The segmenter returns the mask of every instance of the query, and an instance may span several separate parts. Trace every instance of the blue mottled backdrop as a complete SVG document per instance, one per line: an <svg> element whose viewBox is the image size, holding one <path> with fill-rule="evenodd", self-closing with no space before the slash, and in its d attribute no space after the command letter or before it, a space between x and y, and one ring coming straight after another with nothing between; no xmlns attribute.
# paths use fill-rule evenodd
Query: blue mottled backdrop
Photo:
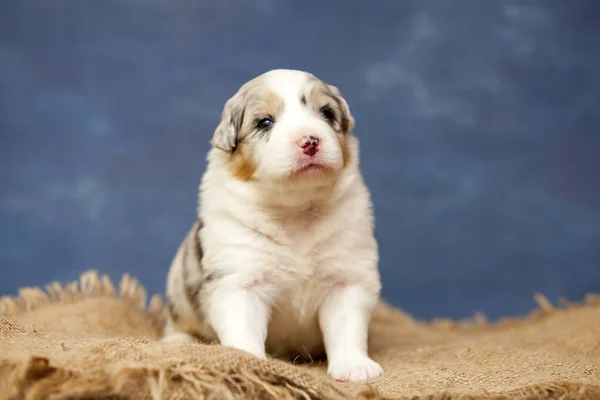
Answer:
<svg viewBox="0 0 600 400"><path fill-rule="evenodd" d="M299 1L267 0L241 1L144 0L84 1L1 0L0 17L0 294L15 294L17 287L72 280L87 269L98 268L117 280L124 271L139 277L151 293L162 293L169 262L194 217L197 186L204 169L204 157L223 104L245 80L273 68L305 69L338 86L349 102L357 120L356 134L361 138L363 171L375 202L385 299L424 319L441 316L462 317L481 311L492 317L528 312L533 306L532 293L578 300L587 292L600 292L600 4L597 0L483 1L479 0Z"/></svg>

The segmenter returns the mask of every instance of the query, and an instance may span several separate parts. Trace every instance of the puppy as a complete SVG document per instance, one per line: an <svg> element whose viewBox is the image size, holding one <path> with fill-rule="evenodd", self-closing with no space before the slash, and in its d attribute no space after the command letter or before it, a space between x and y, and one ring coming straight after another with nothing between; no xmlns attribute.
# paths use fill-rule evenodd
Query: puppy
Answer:
<svg viewBox="0 0 600 400"><path fill-rule="evenodd" d="M198 338L239 349L261 358L265 356L314 358L327 354L329 376L341 381L363 381L375 378L383 373L382 367L367 355L368 327L372 311L378 301L381 286L378 268L378 248L374 235L372 203L359 169L359 144L353 133L354 119L346 102L336 87L326 84L307 72L292 70L272 70L249 81L226 103L207 158L208 166L200 184L198 217L175 256L168 275L167 292L169 311L163 342L190 341Z"/></svg>

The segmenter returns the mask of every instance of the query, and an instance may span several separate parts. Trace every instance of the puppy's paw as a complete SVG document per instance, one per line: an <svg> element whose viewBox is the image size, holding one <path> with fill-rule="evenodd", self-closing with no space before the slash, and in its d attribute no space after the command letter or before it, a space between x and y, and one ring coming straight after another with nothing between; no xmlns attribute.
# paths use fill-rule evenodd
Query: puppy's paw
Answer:
<svg viewBox="0 0 600 400"><path fill-rule="evenodd" d="M176 332L178 333L173 333L163 337L160 341L162 343L166 343L168 344L173 343L194 343L195 339L190 335L182 332Z"/></svg>
<svg viewBox="0 0 600 400"><path fill-rule="evenodd" d="M371 380L380 376L383 374L383 370L380 364L377 363L365 356L358 356L356 357L352 357L330 360L328 370L328 374L334 379L341 382L363 382Z"/></svg>

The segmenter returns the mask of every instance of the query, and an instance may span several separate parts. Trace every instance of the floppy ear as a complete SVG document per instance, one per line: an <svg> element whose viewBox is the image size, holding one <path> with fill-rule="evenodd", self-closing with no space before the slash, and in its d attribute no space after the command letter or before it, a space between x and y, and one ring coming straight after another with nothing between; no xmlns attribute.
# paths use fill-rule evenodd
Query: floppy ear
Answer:
<svg viewBox="0 0 600 400"><path fill-rule="evenodd" d="M338 88L332 85L327 85L334 98L338 105L342 113L341 120L341 128L344 133L350 133L354 128L355 124L355 120L353 116L350 111L349 106L346 101L342 96Z"/></svg>
<svg viewBox="0 0 600 400"><path fill-rule="evenodd" d="M240 95L236 94L226 102L221 116L221 120L215 131L212 139L210 143L216 148L220 149L227 152L232 152L236 149L239 140L244 118L244 112L243 101Z"/></svg>

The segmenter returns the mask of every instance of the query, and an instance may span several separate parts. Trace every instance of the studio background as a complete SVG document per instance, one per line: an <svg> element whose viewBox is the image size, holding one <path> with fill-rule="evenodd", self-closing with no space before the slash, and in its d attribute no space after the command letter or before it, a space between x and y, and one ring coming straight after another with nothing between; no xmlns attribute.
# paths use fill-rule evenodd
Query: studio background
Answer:
<svg viewBox="0 0 600 400"><path fill-rule="evenodd" d="M225 101L247 80L272 68L304 69L341 88L357 121L356 134L361 140L361 167L374 199L384 299L421 318L470 316L478 310L492 318L525 313L533 307L532 293L542 292L555 302L560 296L579 301L587 292L600 292L600 5L596 0L483 1L479 0L301 1L264 0L246 1L129 0L88 2L68 1L2 0L0 8L0 294L15 294L18 287L73 280L87 269L96 268L117 280L125 271L140 279L150 293L163 293L168 265L194 218L198 183L205 167L205 155Z"/></svg>

